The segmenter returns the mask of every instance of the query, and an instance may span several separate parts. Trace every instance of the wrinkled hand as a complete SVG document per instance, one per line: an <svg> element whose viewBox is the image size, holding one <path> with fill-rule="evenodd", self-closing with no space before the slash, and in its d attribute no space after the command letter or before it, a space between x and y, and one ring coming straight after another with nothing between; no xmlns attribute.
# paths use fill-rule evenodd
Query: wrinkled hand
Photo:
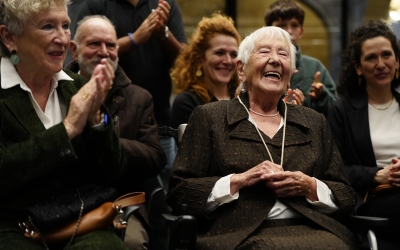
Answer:
<svg viewBox="0 0 400 250"><path fill-rule="evenodd" d="M392 159L392 163L388 168L388 180L393 186L400 187L400 163L399 159L394 158Z"/></svg>
<svg viewBox="0 0 400 250"><path fill-rule="evenodd" d="M317 201L318 199L316 188L316 181L311 177L299 171L294 172L288 171L283 171L285 172L268 173L261 176L261 179L265 180L266 186L271 189L274 194L278 197L284 197L303 196L313 201Z"/></svg>
<svg viewBox="0 0 400 250"><path fill-rule="evenodd" d="M265 180L260 178L262 176L266 174L271 173L283 172L283 168L280 165L272 163L272 162L267 160L250 169L245 172L238 174L234 174L231 178L231 194L235 193L242 188L247 187L253 186L259 182Z"/></svg>
<svg viewBox="0 0 400 250"><path fill-rule="evenodd" d="M93 125L100 123L100 107L104 100L109 90L112 86L114 75L114 71L106 59L102 59L100 64L96 66L90 80L72 97L67 116L64 121L64 125L70 139L72 139L83 131L86 124Z"/></svg>
<svg viewBox="0 0 400 250"><path fill-rule="evenodd" d="M314 78L314 81L311 86L311 90L309 94L311 98L315 100L320 98L322 94L323 88L323 83L320 82L320 75L321 75L320 71L317 71Z"/></svg>
<svg viewBox="0 0 400 250"><path fill-rule="evenodd" d="M157 8L152 12L157 14L156 25L154 31L155 36L161 38L165 37L165 27L168 21L170 11L171 7L170 7L169 3L164 0L160 0Z"/></svg>
<svg viewBox="0 0 400 250"><path fill-rule="evenodd" d="M157 12L154 11L147 17L139 27L132 35L135 41L138 45L146 43L149 40L155 29L158 24L157 20L158 16Z"/></svg>
<svg viewBox="0 0 400 250"><path fill-rule="evenodd" d="M288 90L288 96L283 98L283 101L287 103L290 103L296 105L302 105L303 102L305 98L304 99L304 95L301 90L297 89L293 90L290 88ZM291 97L292 97L292 101L289 101Z"/></svg>
<svg viewBox="0 0 400 250"><path fill-rule="evenodd" d="M93 84L96 86L94 87L95 91L94 96L96 97L92 106L91 111L88 118L88 123L92 126L98 124L100 121L99 113L100 115L100 107L104 101L109 91L112 87L114 76L114 70L111 65L106 59L102 59L100 63L96 66L94 70L91 78L87 84Z"/></svg>

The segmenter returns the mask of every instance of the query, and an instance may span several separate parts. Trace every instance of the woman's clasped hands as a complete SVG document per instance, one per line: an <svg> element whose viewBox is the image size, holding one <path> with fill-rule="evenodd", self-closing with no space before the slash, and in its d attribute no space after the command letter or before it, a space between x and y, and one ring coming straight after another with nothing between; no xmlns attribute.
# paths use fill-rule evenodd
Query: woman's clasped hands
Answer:
<svg viewBox="0 0 400 250"><path fill-rule="evenodd" d="M391 164L385 168L382 169L377 172L374 179L376 183L381 184L390 184L396 187L400 187L400 160L396 158L392 158L392 164Z"/></svg>
<svg viewBox="0 0 400 250"><path fill-rule="evenodd" d="M316 188L316 183L315 179L299 171L294 172L290 171L284 171L281 165L276 164L267 160L263 162L245 172L240 174L236 174L231 177L231 194L235 193L242 188L252 186L260 182L265 182L265 184L277 197L281 197L304 196L312 201L317 201L318 199Z"/></svg>

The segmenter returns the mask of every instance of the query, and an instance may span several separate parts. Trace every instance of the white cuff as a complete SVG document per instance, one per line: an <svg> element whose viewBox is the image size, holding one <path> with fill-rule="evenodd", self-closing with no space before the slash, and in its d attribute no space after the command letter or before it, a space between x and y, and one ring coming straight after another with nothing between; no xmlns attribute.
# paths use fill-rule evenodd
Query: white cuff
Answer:
<svg viewBox="0 0 400 250"><path fill-rule="evenodd" d="M324 213L331 213L335 212L339 209L334 202L334 197L330 188L323 182L313 177L316 181L317 187L317 191L318 201L314 202L308 199L307 200L309 203L316 207L317 210Z"/></svg>

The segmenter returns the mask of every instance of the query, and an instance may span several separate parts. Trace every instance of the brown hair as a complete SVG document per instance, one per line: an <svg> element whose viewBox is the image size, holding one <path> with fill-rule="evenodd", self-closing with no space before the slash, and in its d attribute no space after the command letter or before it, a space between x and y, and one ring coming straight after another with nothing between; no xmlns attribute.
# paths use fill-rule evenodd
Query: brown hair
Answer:
<svg viewBox="0 0 400 250"><path fill-rule="evenodd" d="M278 0L272 4L266 12L264 18L266 26L271 26L274 21L278 21L281 20L285 21L290 19L295 18L299 21L300 25L303 26L304 19L305 17L305 13L301 6L299 4L292 0Z"/></svg>
<svg viewBox="0 0 400 250"><path fill-rule="evenodd" d="M171 77L176 87L176 91L179 93L189 89L191 89L206 103L210 102L212 96L209 86L203 81L203 77L197 77L196 75L197 67L204 58L206 50L210 48L210 40L217 34L221 34L234 37L239 45L241 40L240 36L235 27L232 18L216 13L209 17L204 17L198 24L196 30L193 34L189 44L184 48L180 55L176 58L174 66L171 73ZM239 82L237 74L234 74L228 85L228 89L235 88L238 86Z"/></svg>

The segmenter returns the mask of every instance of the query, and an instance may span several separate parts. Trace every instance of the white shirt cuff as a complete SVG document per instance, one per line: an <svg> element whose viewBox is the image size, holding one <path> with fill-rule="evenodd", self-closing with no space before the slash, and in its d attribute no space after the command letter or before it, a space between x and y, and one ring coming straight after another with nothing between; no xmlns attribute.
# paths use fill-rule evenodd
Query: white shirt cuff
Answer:
<svg viewBox="0 0 400 250"><path fill-rule="evenodd" d="M308 202L314 206L319 211L327 214L335 212L339 209L334 202L334 197L332 194L332 192L328 186L323 182L315 178L314 179L316 180L318 201L314 202L308 199L307 200Z"/></svg>
<svg viewBox="0 0 400 250"><path fill-rule="evenodd" d="M230 179L233 174L231 174L226 176L219 179L215 184L208 198L206 208L207 211L210 212L214 210L219 206L230 202L239 198L239 191L232 195L230 193Z"/></svg>

